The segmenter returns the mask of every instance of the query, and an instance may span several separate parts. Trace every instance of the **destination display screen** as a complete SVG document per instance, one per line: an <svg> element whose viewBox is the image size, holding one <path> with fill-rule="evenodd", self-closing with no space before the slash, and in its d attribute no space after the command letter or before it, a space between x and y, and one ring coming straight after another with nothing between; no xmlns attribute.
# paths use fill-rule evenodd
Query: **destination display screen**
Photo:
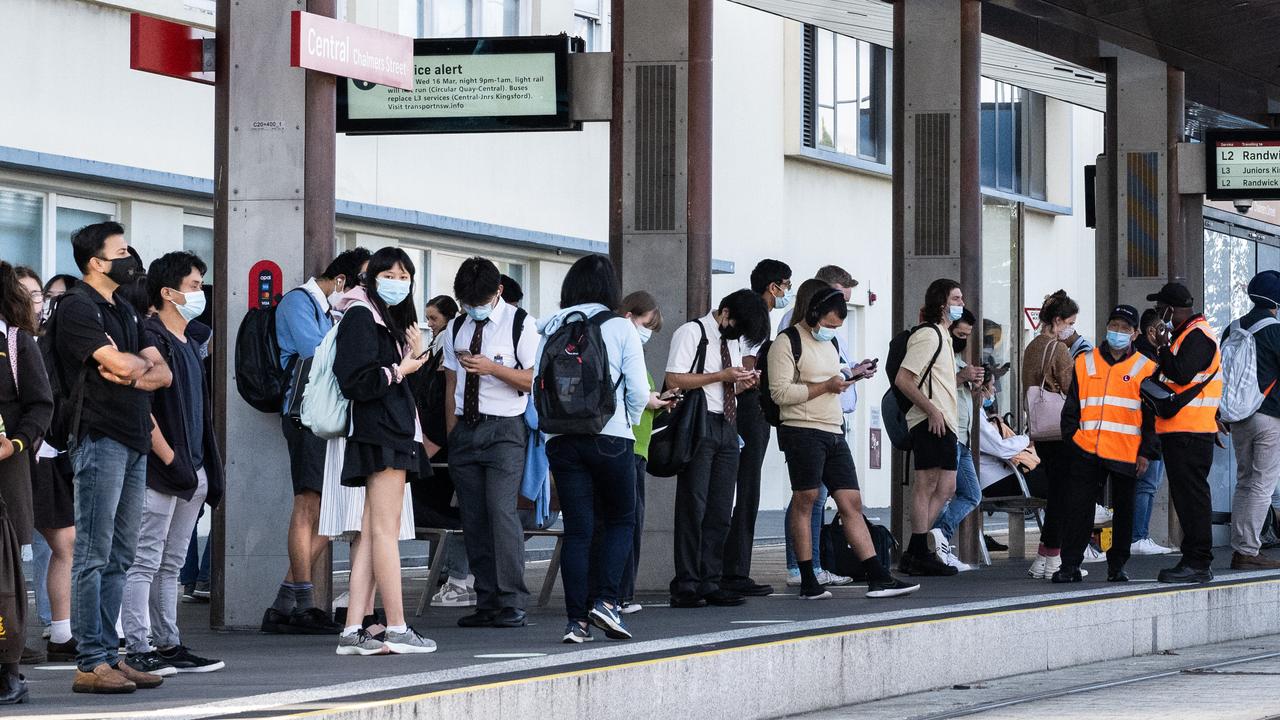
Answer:
<svg viewBox="0 0 1280 720"><path fill-rule="evenodd" d="M1280 199L1280 130L1233 130L1229 131L1209 131L1206 135L1207 198L1213 200L1221 200L1245 198L1261 200Z"/></svg>
<svg viewBox="0 0 1280 720"><path fill-rule="evenodd" d="M391 134L571 130L579 127L569 119L567 68L568 40L565 36L414 40L414 90L406 90L348 79L339 82L337 131L353 134Z"/></svg>

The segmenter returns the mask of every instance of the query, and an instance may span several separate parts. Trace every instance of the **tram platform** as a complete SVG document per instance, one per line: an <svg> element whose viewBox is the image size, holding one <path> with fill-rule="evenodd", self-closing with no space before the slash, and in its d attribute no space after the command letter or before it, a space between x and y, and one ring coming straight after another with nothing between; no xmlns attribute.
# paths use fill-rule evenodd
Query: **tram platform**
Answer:
<svg viewBox="0 0 1280 720"><path fill-rule="evenodd" d="M520 629L460 629L454 622L469 610L432 608L411 623L440 646L436 654L363 658L335 656L335 638L209 631L206 605L181 605L184 642L200 654L225 660L225 671L169 677L161 688L122 696L73 695L71 664L24 667L32 691L30 704L5 708L3 716L75 719L324 717L329 718L664 718L689 716L743 720L777 717L989 679L1225 641L1280 633L1280 572L1235 572L1226 568L1228 554L1220 553L1216 580L1204 586L1168 586L1154 582L1157 570L1175 562L1177 556L1135 557L1129 567L1132 583L1107 584L1104 565L1086 565L1092 574L1080 585L1055 585L1025 576L1028 561L997 558L992 566L950 578L924 578L918 594L891 600L866 600L864 585L834 589L834 599L803 603L785 583L782 547L757 548L757 579L775 583L778 593L735 608L669 609L661 596L640 597L644 610L626 618L635 640L615 643L596 631L594 643L562 645L563 606L556 597L548 607L530 609L530 626ZM423 584L406 578L406 606L413 610ZM537 588L546 563L532 563L528 581Z"/></svg>

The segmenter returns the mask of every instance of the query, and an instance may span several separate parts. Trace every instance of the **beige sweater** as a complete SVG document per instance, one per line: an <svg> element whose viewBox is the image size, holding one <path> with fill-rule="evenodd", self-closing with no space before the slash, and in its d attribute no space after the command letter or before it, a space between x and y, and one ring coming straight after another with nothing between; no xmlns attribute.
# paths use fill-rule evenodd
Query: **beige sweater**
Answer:
<svg viewBox="0 0 1280 720"><path fill-rule="evenodd" d="M827 393L809 400L807 383L821 383L839 374L842 368L837 350L831 342L819 342L804 324L796 324L801 342L798 378L789 339L780 333L771 346L768 357L769 379L769 391L774 402L779 406L781 422L786 426L815 429L839 434L843 432L843 415L839 395Z"/></svg>

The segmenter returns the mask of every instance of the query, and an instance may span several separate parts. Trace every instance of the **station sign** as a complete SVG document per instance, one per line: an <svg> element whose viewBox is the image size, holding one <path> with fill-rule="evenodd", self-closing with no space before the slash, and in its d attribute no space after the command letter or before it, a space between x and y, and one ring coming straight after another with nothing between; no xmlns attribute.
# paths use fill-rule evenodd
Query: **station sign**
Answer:
<svg viewBox="0 0 1280 720"><path fill-rule="evenodd" d="M395 88L411 89L413 85L412 38L303 11L293 11L291 19L291 65L369 83L378 83Z"/></svg>
<svg viewBox="0 0 1280 720"><path fill-rule="evenodd" d="M1245 199L1266 200L1280 199L1280 130L1263 129L1259 130L1210 130L1205 134L1206 152L1206 197L1211 200Z"/></svg>
<svg viewBox="0 0 1280 720"><path fill-rule="evenodd" d="M137 70L210 85L214 84L215 52L214 33L183 24L152 17L135 12L130 15L130 69Z"/></svg>
<svg viewBox="0 0 1280 720"><path fill-rule="evenodd" d="M550 131L580 129L582 125L571 120L568 69L570 38L563 36L426 39L414 40L413 89L399 89L352 79L338 84L336 131L351 134L400 134Z"/></svg>

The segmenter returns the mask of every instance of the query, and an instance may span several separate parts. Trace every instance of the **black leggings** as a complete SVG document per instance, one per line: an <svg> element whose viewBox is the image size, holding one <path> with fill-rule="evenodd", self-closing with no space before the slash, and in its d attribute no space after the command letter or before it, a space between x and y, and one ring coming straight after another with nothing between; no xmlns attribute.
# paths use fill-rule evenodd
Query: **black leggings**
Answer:
<svg viewBox="0 0 1280 720"><path fill-rule="evenodd" d="M1036 441L1035 448L1041 460L1041 465L1047 478L1045 498L1047 502L1041 540L1042 545L1051 549L1060 549L1063 512L1067 501L1068 484L1070 475L1073 449L1069 443L1062 441Z"/></svg>

